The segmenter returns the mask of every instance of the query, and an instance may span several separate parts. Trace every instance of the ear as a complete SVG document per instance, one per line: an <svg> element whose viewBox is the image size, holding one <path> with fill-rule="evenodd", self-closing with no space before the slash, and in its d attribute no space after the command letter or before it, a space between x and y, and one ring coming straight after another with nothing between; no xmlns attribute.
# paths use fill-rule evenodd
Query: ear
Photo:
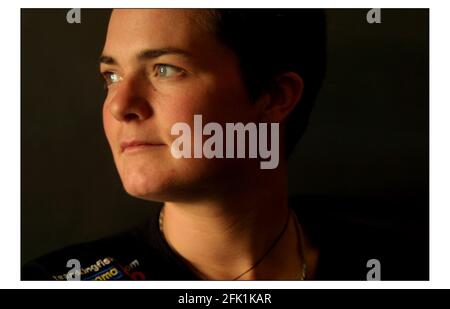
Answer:
<svg viewBox="0 0 450 309"><path fill-rule="evenodd" d="M262 121L266 122L279 123L283 122L299 102L303 92L304 85L303 80L297 73L291 72L287 72L277 76L272 83L272 87L265 92L260 98L259 103L262 104L261 109L261 115Z"/></svg>

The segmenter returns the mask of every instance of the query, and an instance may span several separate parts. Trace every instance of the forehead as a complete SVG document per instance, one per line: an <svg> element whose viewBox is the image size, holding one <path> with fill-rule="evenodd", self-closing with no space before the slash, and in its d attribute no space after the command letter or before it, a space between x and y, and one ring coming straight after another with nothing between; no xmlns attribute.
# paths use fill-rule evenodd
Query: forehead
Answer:
<svg viewBox="0 0 450 309"><path fill-rule="evenodd" d="M111 16L104 48L104 52L111 54L116 54L124 56L131 55L142 49L174 47L181 48L191 51L204 47L214 41L214 37L212 33L202 26L204 13L200 10L178 9L118 9L113 11Z"/></svg>

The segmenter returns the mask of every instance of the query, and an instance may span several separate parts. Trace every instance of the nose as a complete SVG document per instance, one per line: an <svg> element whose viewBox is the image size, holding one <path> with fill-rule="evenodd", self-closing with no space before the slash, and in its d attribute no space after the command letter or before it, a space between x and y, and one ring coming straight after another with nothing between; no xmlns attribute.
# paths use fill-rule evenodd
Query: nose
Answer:
<svg viewBox="0 0 450 309"><path fill-rule="evenodd" d="M129 79L123 79L120 83L115 86L114 93L112 97L107 104L110 112L115 119L122 122L138 121L142 121L150 117L152 113L152 108L149 99L149 86L137 76Z"/></svg>

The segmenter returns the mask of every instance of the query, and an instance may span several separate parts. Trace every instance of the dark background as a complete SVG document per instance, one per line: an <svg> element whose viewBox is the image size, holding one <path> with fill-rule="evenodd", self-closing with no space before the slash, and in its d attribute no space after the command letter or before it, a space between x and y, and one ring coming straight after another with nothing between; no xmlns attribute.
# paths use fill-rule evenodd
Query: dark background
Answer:
<svg viewBox="0 0 450 309"><path fill-rule="evenodd" d="M317 196L325 202L336 199L344 202L328 204L336 211L350 214L366 222L393 227L400 232L419 236L418 249L428 256L429 52L429 29L428 10L387 10L382 10L382 24L368 24L366 20L367 10L328 10L328 65L327 76L311 117L309 129L297 147L290 161L290 195ZM21 215L22 262L67 245L94 239L114 233L145 220L153 203L129 197L123 190L103 132L101 112L104 94L98 71L98 58L103 46L109 14L109 10L81 9L81 24L67 24L66 19L67 10L23 9L21 21Z"/></svg>

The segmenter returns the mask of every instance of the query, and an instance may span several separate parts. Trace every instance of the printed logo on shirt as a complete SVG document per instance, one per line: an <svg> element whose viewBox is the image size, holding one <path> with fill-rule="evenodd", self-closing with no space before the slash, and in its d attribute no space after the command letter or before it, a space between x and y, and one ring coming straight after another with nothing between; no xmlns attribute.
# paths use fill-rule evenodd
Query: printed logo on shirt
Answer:
<svg viewBox="0 0 450 309"><path fill-rule="evenodd" d="M135 259L128 264L123 265L115 261L115 259L110 257L106 257L98 260L96 262L88 266L83 268L83 267L78 270L72 270L70 271L72 274L79 275L82 281L96 281L119 280L119 279L126 280L145 280L146 278L143 272L139 271L138 270L140 266L139 260ZM64 280L68 280L67 274L59 274L57 275L53 275L52 278L59 281Z"/></svg>

